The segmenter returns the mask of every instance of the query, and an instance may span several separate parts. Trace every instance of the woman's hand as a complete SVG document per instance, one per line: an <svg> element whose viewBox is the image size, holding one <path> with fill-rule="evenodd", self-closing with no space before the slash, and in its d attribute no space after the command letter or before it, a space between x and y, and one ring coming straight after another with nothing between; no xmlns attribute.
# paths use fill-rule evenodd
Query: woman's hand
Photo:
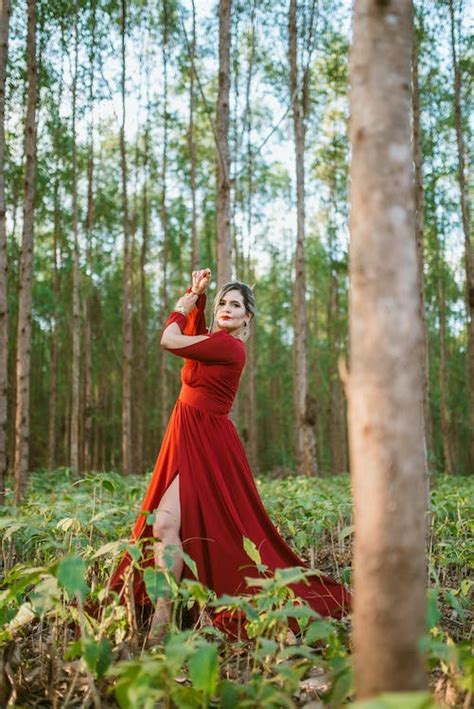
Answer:
<svg viewBox="0 0 474 709"><path fill-rule="evenodd" d="M210 269L200 269L202 270L192 271L192 292L198 295L205 292L210 282L211 277L211 273Z"/></svg>

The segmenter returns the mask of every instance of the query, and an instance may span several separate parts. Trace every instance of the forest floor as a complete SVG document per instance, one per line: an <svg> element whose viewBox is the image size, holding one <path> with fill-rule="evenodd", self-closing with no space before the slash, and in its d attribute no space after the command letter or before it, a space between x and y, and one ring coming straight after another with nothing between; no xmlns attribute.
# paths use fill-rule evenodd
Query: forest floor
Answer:
<svg viewBox="0 0 474 709"><path fill-rule="evenodd" d="M106 586L112 567L126 547L140 563L140 549L126 544L149 476L123 478L116 474L94 474L73 482L67 470L33 474L28 499L18 509L9 502L0 511L2 544L0 606L0 706L21 707L224 707L339 707L351 701L353 690L351 665L350 620L338 621L317 618L308 607L300 607L301 638L288 638L288 617L295 612L288 583L299 578L300 570L286 571L266 580L255 596L218 598L194 580L176 584L171 574L151 571L146 581L149 594L171 593L175 601L172 631L154 650L143 652L144 631L138 626L131 604L103 603L99 621L84 613L82 599L93 597L100 604L107 592ZM402 706L409 709L436 707L469 707L473 698L474 662L472 655L472 533L474 482L471 478L438 476L433 480L429 544L427 623L422 645L430 680L430 692L408 696ZM351 585L352 522L349 477L312 479L292 477L256 480L266 506L281 534L311 567ZM206 622L206 608L244 609L248 619L248 639L231 640ZM185 609L199 608L199 620L186 628ZM372 707L402 707L388 698ZM250 545L247 552L258 562L258 551ZM367 702L350 706L370 707Z"/></svg>

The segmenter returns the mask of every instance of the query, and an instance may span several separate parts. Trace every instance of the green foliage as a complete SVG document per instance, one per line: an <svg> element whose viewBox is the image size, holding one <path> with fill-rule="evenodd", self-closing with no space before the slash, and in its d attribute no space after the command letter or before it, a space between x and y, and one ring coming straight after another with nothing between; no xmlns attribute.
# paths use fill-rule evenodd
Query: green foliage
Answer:
<svg viewBox="0 0 474 709"><path fill-rule="evenodd" d="M218 597L193 578L177 584L170 571L173 549L167 549L167 570L144 569L146 589L154 599L167 596L174 600L170 631L163 643L144 656L121 661L116 658L128 635L127 609L111 598L105 605L106 583L114 563L127 548L138 567L142 562L141 546L128 544L128 533L148 481L142 478L105 474L89 476L71 484L68 470L33 475L30 499L17 509L3 508L0 522L5 550L14 549L15 565L7 571L0 594L1 645L5 646L41 619L44 629L54 622L75 623L81 633L64 648L64 662L79 661L100 685L114 691L120 707L144 707L163 700L182 706L291 706L311 668L318 667L328 679L320 695L329 707L341 706L354 695L347 623L319 617L304 603L296 604L291 586L312 572L301 568L281 569L270 576L255 545L248 539L242 539L251 566L256 565L260 576L248 579L254 586L252 595ZM469 563L474 492L472 479L437 477L432 482L431 584L427 598L427 631L419 644L429 669L445 676L461 692L473 691L474 664L470 646L457 629L470 626L472 585ZM342 476L320 480L291 477L277 481L260 478L256 481L269 514L297 553L305 557L311 549L316 568L330 548L341 577L350 580L350 568L341 563L350 550L352 533L349 479ZM185 630L180 627L180 610L194 608L204 611L244 611L249 641L227 641L218 629L206 625ZM82 608L87 591L103 608L100 622L89 616ZM295 619L301 631L300 643L295 646L285 644L290 618ZM388 695L376 699L381 702L395 701ZM428 698L421 694L413 699L422 702ZM182 555L190 569L194 561Z"/></svg>

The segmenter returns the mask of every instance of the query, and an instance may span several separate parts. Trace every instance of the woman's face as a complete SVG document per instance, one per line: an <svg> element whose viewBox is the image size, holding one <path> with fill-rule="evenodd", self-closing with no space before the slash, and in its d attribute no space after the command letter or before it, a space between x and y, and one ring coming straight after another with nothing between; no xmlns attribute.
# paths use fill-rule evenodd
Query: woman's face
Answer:
<svg viewBox="0 0 474 709"><path fill-rule="evenodd" d="M215 312L215 318L218 330L225 330L231 333L243 326L245 321L249 321L249 316L246 310L241 292L237 289L233 289L224 294L217 305Z"/></svg>

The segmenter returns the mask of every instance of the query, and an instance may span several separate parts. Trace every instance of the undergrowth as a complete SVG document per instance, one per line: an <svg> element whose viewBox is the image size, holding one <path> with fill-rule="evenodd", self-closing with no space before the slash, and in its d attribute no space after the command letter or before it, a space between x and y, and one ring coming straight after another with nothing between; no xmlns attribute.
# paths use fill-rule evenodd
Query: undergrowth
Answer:
<svg viewBox="0 0 474 709"><path fill-rule="evenodd" d="M148 593L154 599L169 593L175 602L171 630L164 642L149 652L142 651L144 636L129 603L122 605L115 600L106 602L108 577L126 547L139 566L141 549L127 542L150 477L122 477L117 474L93 474L73 483L67 469L33 474L28 499L17 509L13 504L11 491L0 513L2 580L0 595L0 706L90 706L151 707L298 707L315 700L336 708L351 700L353 692L349 619L338 621L319 618L305 603L295 608L290 584L302 579L306 572L301 569L284 569L262 580L254 595L218 598L194 579L176 583L169 568L165 571L147 569L145 579ZM465 706L472 700L474 663L471 655L472 539L474 484L470 478L438 477L433 482L430 526L426 632L421 645L430 674L432 692L406 696L405 707ZM311 567L351 585L352 524L349 477L316 479L289 477L277 480L256 480L267 510L284 538ZM248 637L231 640L207 621L211 609L245 611ZM288 642L288 618L297 615L302 637L296 645ZM84 601L92 598L102 607L97 619L84 611ZM243 542L254 563L262 564L257 550L249 540ZM360 703L360 707L398 706L388 695L377 704ZM186 612L197 608L194 622L186 624Z"/></svg>

